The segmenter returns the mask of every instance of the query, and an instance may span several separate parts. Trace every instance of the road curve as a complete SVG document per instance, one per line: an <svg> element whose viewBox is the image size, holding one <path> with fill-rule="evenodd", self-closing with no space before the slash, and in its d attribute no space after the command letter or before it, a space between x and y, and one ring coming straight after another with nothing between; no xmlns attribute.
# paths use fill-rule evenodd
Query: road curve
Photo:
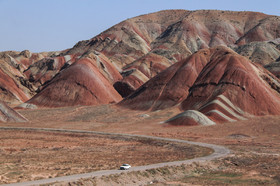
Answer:
<svg viewBox="0 0 280 186"><path fill-rule="evenodd" d="M0 130L26 130L37 131L60 132L83 133L89 134L110 135L129 137L134 137L166 141L171 142L188 143L186 144L196 145L213 149L214 151L213 153L207 156L191 159L179 161L167 162L134 167L124 172L138 171L142 171L155 168L160 168L166 166L179 166L183 164L190 164L194 162L202 162L207 161L226 156L231 152L227 147L217 145L197 142L188 141L184 140L167 138L158 137L142 135L127 134L111 133L91 131L75 130L58 129L44 128L33 128L11 127L0 127ZM24 182L9 184L5 184L1 186L28 186L33 185L50 184L56 182L67 182L76 181L82 178L100 177L103 176L122 173L125 171L119 170L100 170L102 171L97 171L89 173L71 175L67 176L51 178L39 180Z"/></svg>

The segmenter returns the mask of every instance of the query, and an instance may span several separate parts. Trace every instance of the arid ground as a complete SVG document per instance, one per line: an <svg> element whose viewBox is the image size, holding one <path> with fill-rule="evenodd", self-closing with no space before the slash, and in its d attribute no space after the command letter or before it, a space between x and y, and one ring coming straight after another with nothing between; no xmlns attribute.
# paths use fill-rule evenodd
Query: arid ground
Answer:
<svg viewBox="0 0 280 186"><path fill-rule="evenodd" d="M188 159L206 155L212 153L211 149L177 143L167 143L169 142L118 136L108 136L92 134L85 134L62 132L51 132L7 130L0 130L1 148L0 155L0 169L1 183L9 183L27 181L60 176L104 170L117 169L125 162L134 166L179 160Z"/></svg>
<svg viewBox="0 0 280 186"><path fill-rule="evenodd" d="M213 126L193 126L189 127L183 126L169 126L160 122L178 113L177 109L170 109L153 112L144 112L128 110L108 105L91 107L73 107L49 109L25 110L18 110L31 122L23 123L2 123L1 127L26 127L72 129L120 133L141 134L189 140L217 144L227 146L233 152L228 157L206 163L166 168L144 172L122 174L118 176L106 177L96 180L82 180L81 182L96 184L121 184L138 183L144 184L152 183L156 185L178 185L183 184L206 185L223 185L232 184L255 185L280 185L280 136L280 117L274 116L257 117L246 121L220 124ZM147 142L136 139L127 139L109 138L102 136L65 133L16 131L1 130L1 166L1 183L37 179L49 177L66 175L104 169L114 169L124 162L128 162L134 165L142 165L159 162L190 158L184 151L189 148L191 153L195 152L201 155L209 153L209 151L187 146L182 147L178 144L174 146L159 142ZM75 182L74 185L81 183Z"/></svg>
<svg viewBox="0 0 280 186"><path fill-rule="evenodd" d="M212 10L164 10L127 19L102 32L91 39L80 41L72 47L61 51L34 53L27 50L0 52L0 134L0 183L10 183L108 169L116 169L123 163L129 163L133 166L185 159L208 154L210 150L179 144L164 143L160 141L132 139L67 132L35 131L30 129L24 131L4 129L3 127L19 127L67 129L113 133L147 135L215 144L225 146L232 151L229 156L211 161L176 167L168 167L137 172L119 171L123 174L81 180L62 184L79 185L185 185L280 185L280 61L280 17L257 12Z"/></svg>

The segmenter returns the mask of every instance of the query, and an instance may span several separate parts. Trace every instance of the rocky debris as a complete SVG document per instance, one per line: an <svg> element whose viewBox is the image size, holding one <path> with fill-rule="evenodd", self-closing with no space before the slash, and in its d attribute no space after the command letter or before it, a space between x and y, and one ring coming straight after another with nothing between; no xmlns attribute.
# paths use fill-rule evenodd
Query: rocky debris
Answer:
<svg viewBox="0 0 280 186"><path fill-rule="evenodd" d="M26 118L8 106L5 102L1 101L0 102L0 122L26 122L27 120Z"/></svg>

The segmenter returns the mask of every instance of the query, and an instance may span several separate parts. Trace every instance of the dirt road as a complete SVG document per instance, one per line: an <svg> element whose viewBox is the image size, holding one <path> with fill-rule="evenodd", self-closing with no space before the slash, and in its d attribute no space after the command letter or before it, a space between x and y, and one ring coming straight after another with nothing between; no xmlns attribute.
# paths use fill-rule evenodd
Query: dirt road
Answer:
<svg viewBox="0 0 280 186"><path fill-rule="evenodd" d="M176 139L164 138L151 136L139 135L128 134L108 133L91 131L75 130L54 129L44 128L28 128L6 127L0 127L1 130L20 130L43 131L60 132L81 133L92 134L107 135L111 135L129 137L145 138L148 139L168 141L169 142L184 143L206 147L213 149L215 152L207 156L187 160L168 162L154 164L142 166L133 167L125 172L138 171L142 171L155 168L158 168L166 166L178 166L184 164L190 164L194 162L201 162L208 161L228 155L231 151L227 148L222 146L204 143L188 141L184 140ZM56 182L67 182L74 181L78 180L82 178L87 178L104 176L108 175L117 174L124 172L123 170L105 170L101 171L97 171L89 173L82 174L78 174L67 176L52 178L33 181L25 182L10 184L4 184L3 186L7 185L12 186L28 186L33 185L50 184Z"/></svg>

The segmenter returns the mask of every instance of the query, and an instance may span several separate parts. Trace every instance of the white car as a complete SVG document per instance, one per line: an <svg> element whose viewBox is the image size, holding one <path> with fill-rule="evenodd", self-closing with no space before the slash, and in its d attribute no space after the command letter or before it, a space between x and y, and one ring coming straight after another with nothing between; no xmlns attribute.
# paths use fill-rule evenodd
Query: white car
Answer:
<svg viewBox="0 0 280 186"><path fill-rule="evenodd" d="M124 165L120 166L120 170L127 170L132 167L128 164L122 164Z"/></svg>

